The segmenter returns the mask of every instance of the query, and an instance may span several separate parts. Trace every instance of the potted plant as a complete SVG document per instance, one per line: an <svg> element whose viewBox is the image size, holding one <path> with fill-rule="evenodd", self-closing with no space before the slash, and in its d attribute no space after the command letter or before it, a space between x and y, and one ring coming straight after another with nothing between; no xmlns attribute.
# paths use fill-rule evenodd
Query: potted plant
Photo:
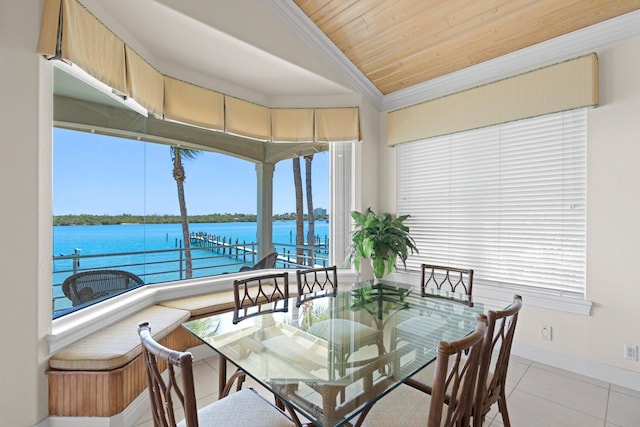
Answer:
<svg viewBox="0 0 640 427"><path fill-rule="evenodd" d="M355 229L352 233L352 243L347 261L353 263L356 271L360 271L361 259L371 259L375 277L379 279L393 271L397 258L401 259L406 269L406 260L410 254L419 253L413 239L409 234L409 227L403 224L410 215L405 215L394 218L390 213L376 214L369 207L366 214L352 210L351 215L355 223Z"/></svg>

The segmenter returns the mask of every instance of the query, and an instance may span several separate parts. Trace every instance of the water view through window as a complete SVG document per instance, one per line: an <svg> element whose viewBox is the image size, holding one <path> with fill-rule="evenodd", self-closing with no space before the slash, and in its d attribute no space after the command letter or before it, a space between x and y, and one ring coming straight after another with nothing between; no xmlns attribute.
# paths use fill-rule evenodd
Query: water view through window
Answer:
<svg viewBox="0 0 640 427"><path fill-rule="evenodd" d="M184 169L184 204L188 213L192 266L187 273L175 162L176 148L171 146L71 130L54 128L53 226L53 301L54 317L66 313L71 308L71 302L62 291L61 283L74 272L104 269L119 269L137 274L148 284L236 272L244 265L250 266L257 262L257 236L256 223L257 201L256 167L254 163L222 154L200 150L181 154L181 164ZM329 199L329 151L315 153L310 160L300 159L304 214L303 242L306 246L303 265L326 265L329 257L329 218L327 214ZM273 184L273 243L279 255L276 267L296 267L301 258L296 257L296 197L292 158L276 163ZM313 237L309 236L307 184L312 187ZM310 162L312 166L308 179L305 169Z"/></svg>

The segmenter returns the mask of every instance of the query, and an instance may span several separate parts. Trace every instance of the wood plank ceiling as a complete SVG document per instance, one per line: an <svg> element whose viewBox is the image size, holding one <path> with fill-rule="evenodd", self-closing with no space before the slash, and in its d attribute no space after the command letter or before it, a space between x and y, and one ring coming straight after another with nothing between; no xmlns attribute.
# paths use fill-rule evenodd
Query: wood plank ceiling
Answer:
<svg viewBox="0 0 640 427"><path fill-rule="evenodd" d="M640 8L640 0L293 0L301 9L383 94L388 94L588 26Z"/></svg>

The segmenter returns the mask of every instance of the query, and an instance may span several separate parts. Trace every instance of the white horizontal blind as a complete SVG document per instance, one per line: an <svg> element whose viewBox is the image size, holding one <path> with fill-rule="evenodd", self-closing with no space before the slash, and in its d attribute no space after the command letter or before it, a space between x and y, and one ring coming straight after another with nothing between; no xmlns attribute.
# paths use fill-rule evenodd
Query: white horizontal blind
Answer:
<svg viewBox="0 0 640 427"><path fill-rule="evenodd" d="M410 257L406 267L418 270L422 262L474 269L474 281L490 284L532 288L561 295L585 296L586 223L586 109L580 109L404 144L398 146L398 215L411 214L407 223L419 249L419 255Z"/></svg>

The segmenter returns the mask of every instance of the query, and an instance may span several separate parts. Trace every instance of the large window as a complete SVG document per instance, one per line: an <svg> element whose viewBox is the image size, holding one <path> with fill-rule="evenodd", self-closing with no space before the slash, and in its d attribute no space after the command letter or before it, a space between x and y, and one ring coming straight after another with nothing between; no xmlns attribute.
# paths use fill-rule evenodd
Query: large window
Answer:
<svg viewBox="0 0 640 427"><path fill-rule="evenodd" d="M201 150L181 153L186 178L183 183L184 199L188 216L190 255L186 251L181 219L180 203L174 171L175 146L54 127L53 228L53 308L55 317L97 302L99 298L75 307L60 287L64 280L74 273L104 269L126 270L137 275L147 284L232 273L257 262L257 177L255 163L216 152ZM302 265L328 265L330 261L330 151L322 151L300 159L305 250ZM273 245L278 254L277 268L300 268L296 254L296 202L292 158L276 162L273 180ZM312 188L313 238L309 234L308 197L307 184ZM331 145L333 150L337 147L350 152L352 145L348 143ZM187 256L192 259L191 266L187 265ZM311 174L306 173L309 163Z"/></svg>
<svg viewBox="0 0 640 427"><path fill-rule="evenodd" d="M586 111L582 109L534 118L406 144L398 145L398 214L411 214L408 224L419 248L419 255L409 258L408 269L419 269L422 262L472 268L476 271L473 281L489 285L532 290L556 295L585 296L586 196L585 191Z"/></svg>

